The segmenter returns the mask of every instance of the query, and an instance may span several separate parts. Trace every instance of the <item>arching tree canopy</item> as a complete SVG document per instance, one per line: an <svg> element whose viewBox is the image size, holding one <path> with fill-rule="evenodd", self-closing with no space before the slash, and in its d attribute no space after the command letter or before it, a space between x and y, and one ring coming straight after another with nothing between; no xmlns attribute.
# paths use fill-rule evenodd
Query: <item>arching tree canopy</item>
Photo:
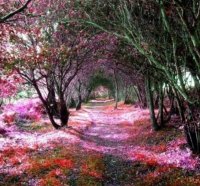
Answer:
<svg viewBox="0 0 200 186"><path fill-rule="evenodd" d="M89 88L92 91L96 89L97 87L102 86L107 87L105 88L109 89L110 92L113 97L114 97L114 86L112 80L113 79L107 79L109 78L104 76L106 75L102 73L98 73L96 74L90 79Z"/></svg>
<svg viewBox="0 0 200 186"><path fill-rule="evenodd" d="M200 158L196 156L200 151L200 0L0 0L0 185L35 185L39 186L84 185L200 185L199 174Z"/></svg>
<svg viewBox="0 0 200 186"><path fill-rule="evenodd" d="M200 88L200 72L199 13L200 6L197 0L188 1L168 0L145 1L135 0L131 1L125 0L92 1L88 0L66 1L62 0L56 1L52 0L32 1L31 0L15 2L9 1L1 1L2 11L0 15L0 68L2 72L0 79L1 92L2 98L16 94L18 88L12 84L28 83L34 88L43 104L53 126L57 128L67 125L69 117L69 106L73 99L77 104L77 109L81 109L81 103L88 98L92 89L101 84L108 88L116 101L116 108L120 97L128 98L129 91L134 92L141 107L149 107L152 125L155 130L162 128L171 118L172 114L178 110L182 122L191 123L197 123L200 100L199 92ZM94 75L98 70L103 71L105 75ZM56 117L60 118L60 123L56 122ZM10 94L5 87L10 87ZM154 111L158 108L158 114Z"/></svg>

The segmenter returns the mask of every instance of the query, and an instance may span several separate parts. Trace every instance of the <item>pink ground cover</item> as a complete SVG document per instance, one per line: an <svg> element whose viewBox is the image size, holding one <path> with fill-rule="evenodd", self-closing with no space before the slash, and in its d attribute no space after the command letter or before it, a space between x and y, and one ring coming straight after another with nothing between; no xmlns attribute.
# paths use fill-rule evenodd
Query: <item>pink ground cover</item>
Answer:
<svg viewBox="0 0 200 186"><path fill-rule="evenodd" d="M151 129L149 121L149 114L148 110L142 110L133 106L128 106L120 105L118 109L114 110L112 106L99 106L91 108L85 107L80 111L70 110L71 114L70 115L69 128L64 128L61 130L56 130L52 128L48 120L40 117L39 120L33 120L37 124L48 128L48 130L24 131L17 127L14 123L8 126L4 121L4 116L11 111L23 118L32 113L41 113L41 109L38 107L39 103L38 100L25 101L12 105L8 105L4 108L4 112L1 116L0 121L0 127L6 131L0 138L0 162L1 160L0 168L1 172L15 172L17 168L23 172L28 166L28 162L29 156L25 153L30 149L36 151L43 151L46 149L54 149L58 143L67 147L74 145L80 148L84 151L94 151L106 154L116 155L124 159L134 161L140 161L148 164L161 165L168 165L185 169L194 169L199 164L199 160L197 157L193 156L189 148L181 148L186 143L183 136L182 131L177 131L182 135L174 136L174 139L167 141L164 144L152 145L145 144L150 140L159 139L164 135L168 136L165 131L158 133L154 133ZM19 149L28 149L21 154L14 153L15 155L10 160L3 161L4 154L9 152L9 148L18 153ZM6 165L9 169L5 169Z"/></svg>

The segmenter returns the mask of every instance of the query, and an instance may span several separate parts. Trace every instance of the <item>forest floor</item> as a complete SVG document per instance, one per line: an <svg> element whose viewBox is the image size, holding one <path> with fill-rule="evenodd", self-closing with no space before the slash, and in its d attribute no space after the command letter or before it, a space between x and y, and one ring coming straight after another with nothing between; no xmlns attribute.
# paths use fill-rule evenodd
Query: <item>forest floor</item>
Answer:
<svg viewBox="0 0 200 186"><path fill-rule="evenodd" d="M142 110L131 105L126 105L120 104L118 108L114 110L112 101L93 101L83 107L81 111L70 110L70 116L69 127L58 130L54 130L46 118L33 122L5 124L0 115L0 185L5 185L56 186L62 185L83 186L149 186L154 186L158 185L163 186L175 186L200 185L200 173L199 158L191 153L185 142L183 130L178 120L174 117L172 123L167 127L160 131L156 132L152 131L149 119L149 114L148 110Z"/></svg>

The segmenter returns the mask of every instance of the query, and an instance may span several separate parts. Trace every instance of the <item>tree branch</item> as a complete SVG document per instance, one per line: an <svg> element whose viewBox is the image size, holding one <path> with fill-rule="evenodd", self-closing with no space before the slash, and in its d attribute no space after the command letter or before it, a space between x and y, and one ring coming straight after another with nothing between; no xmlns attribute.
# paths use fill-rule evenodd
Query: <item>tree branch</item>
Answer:
<svg viewBox="0 0 200 186"><path fill-rule="evenodd" d="M0 19L0 24L3 23L8 20L8 19L21 12L25 9L26 9L28 5L32 0L27 0L27 1L23 6L12 12L11 12L5 16L1 18Z"/></svg>

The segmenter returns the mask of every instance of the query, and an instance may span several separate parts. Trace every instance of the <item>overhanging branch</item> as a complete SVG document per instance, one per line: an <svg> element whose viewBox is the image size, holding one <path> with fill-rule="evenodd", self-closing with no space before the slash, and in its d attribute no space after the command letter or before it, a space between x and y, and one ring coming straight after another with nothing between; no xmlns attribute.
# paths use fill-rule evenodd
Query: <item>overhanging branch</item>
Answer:
<svg viewBox="0 0 200 186"><path fill-rule="evenodd" d="M26 9L29 4L32 0L27 0L27 1L23 6L12 12L11 12L5 16L1 18L0 19L0 24L5 22L6 21L10 18L19 13Z"/></svg>

